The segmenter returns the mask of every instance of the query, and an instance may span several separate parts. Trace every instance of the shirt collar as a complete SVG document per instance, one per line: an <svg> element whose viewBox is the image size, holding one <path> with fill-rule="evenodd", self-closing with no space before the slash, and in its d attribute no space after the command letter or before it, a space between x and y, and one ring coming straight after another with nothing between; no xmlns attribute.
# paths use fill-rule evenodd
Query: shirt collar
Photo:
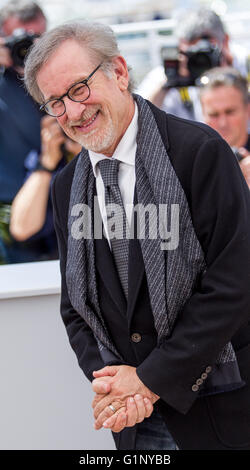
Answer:
<svg viewBox="0 0 250 470"><path fill-rule="evenodd" d="M88 151L94 174L95 178L97 175L97 165L100 160L107 158L117 159L126 164L135 166L136 139L138 130L138 108L136 103L134 102L135 106L135 110L133 118L120 142L119 143L112 157L108 157L100 153L97 153L90 150Z"/></svg>

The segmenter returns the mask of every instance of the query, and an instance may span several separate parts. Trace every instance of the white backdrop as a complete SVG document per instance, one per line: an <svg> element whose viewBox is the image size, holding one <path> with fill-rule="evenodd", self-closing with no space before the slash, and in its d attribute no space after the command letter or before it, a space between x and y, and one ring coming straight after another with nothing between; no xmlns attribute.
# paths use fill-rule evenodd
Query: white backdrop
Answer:
<svg viewBox="0 0 250 470"><path fill-rule="evenodd" d="M74 353L69 344L67 334L59 313L59 276L58 261L6 266L0 266L0 427L0 450L97 450L116 449L110 431L102 429L98 431L94 430L91 404L93 397L91 386L79 367Z"/></svg>

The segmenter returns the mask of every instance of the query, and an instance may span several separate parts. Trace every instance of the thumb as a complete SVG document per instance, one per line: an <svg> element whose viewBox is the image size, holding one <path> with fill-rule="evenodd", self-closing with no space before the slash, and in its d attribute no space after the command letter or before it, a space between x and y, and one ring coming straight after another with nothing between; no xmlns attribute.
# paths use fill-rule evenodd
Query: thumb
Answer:
<svg viewBox="0 0 250 470"><path fill-rule="evenodd" d="M97 371L93 371L93 375L95 378L107 376L113 376L117 373L118 369L118 366L107 366Z"/></svg>

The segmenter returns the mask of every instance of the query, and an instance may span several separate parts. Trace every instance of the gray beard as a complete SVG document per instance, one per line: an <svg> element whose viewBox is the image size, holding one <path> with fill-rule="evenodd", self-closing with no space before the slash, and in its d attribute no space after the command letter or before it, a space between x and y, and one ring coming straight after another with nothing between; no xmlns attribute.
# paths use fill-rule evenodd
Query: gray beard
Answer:
<svg viewBox="0 0 250 470"><path fill-rule="evenodd" d="M105 129L101 132L97 130L90 131L90 133L86 136L78 134L77 135L75 140L86 149L98 153L103 153L106 149L110 147L114 141L115 137L115 131L113 123L111 118L109 116L109 119Z"/></svg>

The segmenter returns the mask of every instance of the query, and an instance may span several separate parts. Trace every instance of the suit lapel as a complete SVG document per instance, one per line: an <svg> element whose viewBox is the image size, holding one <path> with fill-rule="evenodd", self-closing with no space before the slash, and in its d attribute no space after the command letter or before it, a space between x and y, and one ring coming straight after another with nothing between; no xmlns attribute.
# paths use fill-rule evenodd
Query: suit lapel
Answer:
<svg viewBox="0 0 250 470"><path fill-rule="evenodd" d="M74 308L85 320L103 346L109 349L117 357L121 357L113 344L110 337L100 310L96 282L96 266L93 231L93 214L94 182L94 176L89 159L87 151L83 150L78 159L75 169L72 187L69 207L68 226L68 246L66 276L69 295L72 304ZM79 205L88 209L90 217L86 224L89 231L88 235L76 237L72 226L78 216L79 219ZM82 225L84 231L84 222Z"/></svg>

